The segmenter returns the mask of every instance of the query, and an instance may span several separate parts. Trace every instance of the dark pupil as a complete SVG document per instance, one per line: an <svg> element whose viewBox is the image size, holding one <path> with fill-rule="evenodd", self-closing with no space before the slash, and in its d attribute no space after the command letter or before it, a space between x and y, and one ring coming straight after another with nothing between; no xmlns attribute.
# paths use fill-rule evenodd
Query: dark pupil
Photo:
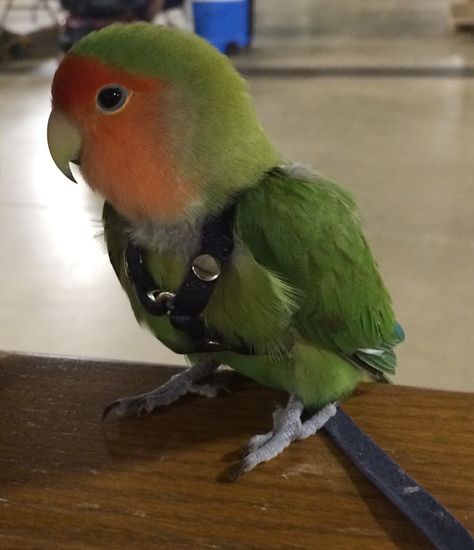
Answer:
<svg viewBox="0 0 474 550"><path fill-rule="evenodd" d="M105 88L99 92L98 97L98 101L101 107L105 109L111 110L115 108L121 104L123 97L123 91L119 88L114 88Z"/></svg>

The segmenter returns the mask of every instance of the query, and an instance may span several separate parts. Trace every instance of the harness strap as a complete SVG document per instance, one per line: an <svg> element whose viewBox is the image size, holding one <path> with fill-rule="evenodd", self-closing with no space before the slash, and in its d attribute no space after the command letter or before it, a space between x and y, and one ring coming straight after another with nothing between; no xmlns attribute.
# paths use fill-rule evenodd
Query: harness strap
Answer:
<svg viewBox="0 0 474 550"><path fill-rule="evenodd" d="M170 321L174 328L186 332L194 344L193 352L211 352L231 350L218 341L215 336L210 334L201 315L210 299L226 262L230 259L234 248L233 229L235 205L233 205L217 216L209 216L203 225L199 252L191 261L182 283L175 294L159 288L145 265L144 252L138 245L130 240L125 251L125 263L128 276L133 286L135 293L141 304L148 313L155 316L169 315ZM253 350L241 345L230 349L242 354L253 354Z"/></svg>

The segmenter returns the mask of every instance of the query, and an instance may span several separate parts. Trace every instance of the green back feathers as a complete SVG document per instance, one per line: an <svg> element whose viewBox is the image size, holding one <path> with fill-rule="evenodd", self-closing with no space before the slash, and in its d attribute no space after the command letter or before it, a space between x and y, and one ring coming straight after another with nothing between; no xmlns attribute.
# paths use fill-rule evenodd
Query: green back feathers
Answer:
<svg viewBox="0 0 474 550"><path fill-rule="evenodd" d="M76 44L71 51L73 55L89 56L115 68L140 76L159 79L168 84L166 96L159 101L165 102L164 112L170 133L169 142L176 165L185 180L190 178L205 189L204 205L207 211L218 208L239 190L254 185L263 173L280 162L280 156L275 150L260 125L251 102L246 83L238 74L228 59L202 39L189 32L143 23L130 24L116 24L88 35Z"/></svg>
<svg viewBox="0 0 474 550"><path fill-rule="evenodd" d="M290 285L302 294L301 307L293 320L301 336L317 345L350 356L360 348L377 348L386 343L390 349L394 340L395 321L389 296L384 286L368 246L362 233L356 208L350 195L334 183L320 178L313 181L306 181L288 171L276 169L263 184L247 192L239 203L237 217L239 235L250 248L257 261L282 277Z"/></svg>

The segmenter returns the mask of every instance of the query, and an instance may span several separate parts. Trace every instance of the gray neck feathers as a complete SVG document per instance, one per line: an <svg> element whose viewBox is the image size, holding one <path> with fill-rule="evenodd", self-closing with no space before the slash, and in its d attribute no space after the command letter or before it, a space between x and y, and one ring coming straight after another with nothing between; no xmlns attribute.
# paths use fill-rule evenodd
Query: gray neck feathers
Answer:
<svg viewBox="0 0 474 550"><path fill-rule="evenodd" d="M151 221L145 221L136 223L128 229L132 240L145 249L154 249L163 252L171 252L179 256L184 256L187 260L193 253L197 252L200 242L201 231L203 222L201 221L197 222L185 221L172 225L161 224Z"/></svg>

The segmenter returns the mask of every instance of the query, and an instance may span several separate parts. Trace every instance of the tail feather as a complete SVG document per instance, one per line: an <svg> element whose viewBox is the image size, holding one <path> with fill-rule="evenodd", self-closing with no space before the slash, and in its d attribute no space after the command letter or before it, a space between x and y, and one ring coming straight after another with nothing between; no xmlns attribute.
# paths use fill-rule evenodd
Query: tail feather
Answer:
<svg viewBox="0 0 474 550"><path fill-rule="evenodd" d="M405 339L405 334L400 324L398 322L394 328L393 338L389 342L385 342L376 348L372 349L358 349L348 358L352 363L365 370L377 381L382 382L389 383L390 379L386 375L394 375L396 367L396 356L393 350L394 347Z"/></svg>

